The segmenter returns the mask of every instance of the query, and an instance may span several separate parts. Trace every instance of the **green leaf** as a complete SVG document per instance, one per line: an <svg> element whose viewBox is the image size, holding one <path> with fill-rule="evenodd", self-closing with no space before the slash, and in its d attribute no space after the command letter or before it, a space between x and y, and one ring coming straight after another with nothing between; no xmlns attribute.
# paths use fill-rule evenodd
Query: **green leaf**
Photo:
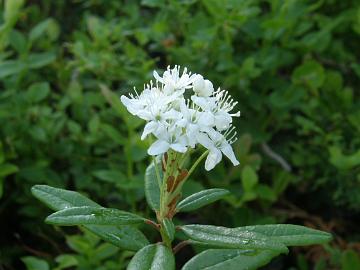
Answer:
<svg viewBox="0 0 360 270"><path fill-rule="evenodd" d="M86 197L77 192L56 188L45 185L36 185L32 187L31 191L33 195L53 210L57 211L68 208L75 207L87 206L96 207L101 207L100 205Z"/></svg>
<svg viewBox="0 0 360 270"><path fill-rule="evenodd" d="M99 170L92 172L92 175L106 182L113 183L118 183L122 181L127 179L125 175L119 170Z"/></svg>
<svg viewBox="0 0 360 270"><path fill-rule="evenodd" d="M198 192L186 198L180 202L177 206L178 211L185 212L194 210L202 207L206 205L214 202L222 198L228 194L231 193L227 190L218 188L213 188L215 189L209 189Z"/></svg>
<svg viewBox="0 0 360 270"><path fill-rule="evenodd" d="M40 83L35 83L30 86L26 94L28 101L33 102L38 102L46 98L50 92L50 86L48 82L38 82Z"/></svg>
<svg viewBox="0 0 360 270"><path fill-rule="evenodd" d="M0 164L1 164L5 161L5 157L4 148L2 143L0 140Z"/></svg>
<svg viewBox="0 0 360 270"><path fill-rule="evenodd" d="M342 270L347 270L360 269L360 257L359 253L358 253L353 250L347 250L343 252L341 258L341 262Z"/></svg>
<svg viewBox="0 0 360 270"><path fill-rule="evenodd" d="M29 256L25 257L22 257L21 259L26 266L27 270L49 270L49 266L47 262L44 260L39 259L35 257Z"/></svg>
<svg viewBox="0 0 360 270"><path fill-rule="evenodd" d="M48 18L34 26L31 30L29 34L29 38L30 42L32 42L38 39L43 36L47 33L50 32L51 35L50 29L51 30L52 30L54 37L57 37L59 31L56 23L53 19L49 18Z"/></svg>
<svg viewBox="0 0 360 270"><path fill-rule="evenodd" d="M292 79L295 84L304 84L308 86L312 89L316 89L322 86L324 82L325 78L325 74L324 69L318 62L312 60L304 63L300 66L295 69L292 75Z"/></svg>
<svg viewBox="0 0 360 270"><path fill-rule="evenodd" d="M163 0L142 0L141 2L141 6L142 5L155 8L156 7L162 7L165 3L165 1Z"/></svg>
<svg viewBox="0 0 360 270"><path fill-rule="evenodd" d="M77 260L75 255L65 254L64 254L55 258L55 261L59 264L56 269L65 269L70 267L77 266L78 264L78 260Z"/></svg>
<svg viewBox="0 0 360 270"><path fill-rule="evenodd" d="M10 60L6 61L2 61L2 63L0 63L0 78L2 78L19 73L25 69L26 67L26 66L22 61L18 60Z"/></svg>
<svg viewBox="0 0 360 270"><path fill-rule="evenodd" d="M21 32L14 29L10 32L9 37L9 41L12 47L20 54L22 54L26 52L27 48L27 41L25 35Z"/></svg>
<svg viewBox="0 0 360 270"><path fill-rule="evenodd" d="M101 130L110 138L115 142L119 144L120 145L125 145L127 141L127 139L116 129L112 126L108 124L101 124Z"/></svg>
<svg viewBox="0 0 360 270"><path fill-rule="evenodd" d="M160 189L158 183L155 167L154 162L152 162L147 168L145 174L145 194L147 201L149 205L155 212L159 211L160 207ZM158 165L158 170L160 177L161 180L162 178L162 170L159 164Z"/></svg>
<svg viewBox="0 0 360 270"><path fill-rule="evenodd" d="M4 164L0 164L0 178L14 173L18 171L18 167L12 164L6 163Z"/></svg>
<svg viewBox="0 0 360 270"><path fill-rule="evenodd" d="M168 248L161 244L152 244L154 245L149 245L143 248L137 252L128 265L127 270L175 270L175 260L172 251Z"/></svg>
<svg viewBox="0 0 360 270"><path fill-rule="evenodd" d="M86 225L84 227L95 234L102 239L123 249L136 251L148 244L148 241L142 232L135 228L128 226L106 226ZM76 192L52 187L44 185L36 185L31 190L33 195L52 209L57 211L68 208L84 206L101 207L101 206L84 196Z"/></svg>
<svg viewBox="0 0 360 270"><path fill-rule="evenodd" d="M331 234L321 231L309 228L303 226L288 224L271 224L267 225L260 225L240 227L235 229L240 232L253 232L261 234L267 237L273 241L277 241L282 243L287 246L300 246L317 244L321 244L329 242L332 238Z"/></svg>
<svg viewBox="0 0 360 270"><path fill-rule="evenodd" d="M270 262L272 258L280 254L281 253L268 250L258 251L241 250L233 249L210 249L200 253L194 257L183 266L182 270L224 270L222 269L231 270L254 270Z"/></svg>
<svg viewBox="0 0 360 270"><path fill-rule="evenodd" d="M337 168L343 170L349 170L355 167L360 165L360 150L357 151L350 155L344 155L340 147L336 146L332 146L327 149L329 149L330 157L330 163L334 165Z"/></svg>
<svg viewBox="0 0 360 270"><path fill-rule="evenodd" d="M122 249L136 251L140 249L149 244L149 242L142 232L135 228L130 226L104 226L88 225L84 227L104 240Z"/></svg>
<svg viewBox="0 0 360 270"><path fill-rule="evenodd" d="M125 122L130 128L134 129L143 123L143 121L137 117L134 116L127 112L126 108L121 102L118 96L113 92L106 86L102 84L100 85L101 91L102 93L111 106Z"/></svg>
<svg viewBox="0 0 360 270"><path fill-rule="evenodd" d="M243 168L243 169L241 173L242 184L245 191L248 192L252 191L258 182L258 177L256 173L253 168L247 165Z"/></svg>
<svg viewBox="0 0 360 270"><path fill-rule="evenodd" d="M6 0L5 2L4 15L4 19L7 25L8 24L13 24L17 19L19 12L21 8L24 3L24 0Z"/></svg>
<svg viewBox="0 0 360 270"><path fill-rule="evenodd" d="M144 218L132 213L116 209L83 206L81 207L75 207L64 209L54 213L47 217L45 221L50 224L66 226L77 225L124 225L135 224L144 222Z"/></svg>
<svg viewBox="0 0 360 270"><path fill-rule="evenodd" d="M43 67L53 62L56 58L56 54L53 52L46 52L42 53L34 53L30 54L27 60L28 66L31 69L35 69Z"/></svg>
<svg viewBox="0 0 360 270"><path fill-rule="evenodd" d="M191 239L201 243L207 244L219 247L239 249L266 249L273 250L281 252L286 252L288 251L285 245L278 241L267 237L259 233L251 231L239 230L236 228L230 228L220 227L208 225L185 225L180 227L183 232Z"/></svg>
<svg viewBox="0 0 360 270"><path fill-rule="evenodd" d="M162 226L166 234L171 241L174 239L175 231L175 226L173 222L172 221L172 220L165 218L164 220L163 218Z"/></svg>

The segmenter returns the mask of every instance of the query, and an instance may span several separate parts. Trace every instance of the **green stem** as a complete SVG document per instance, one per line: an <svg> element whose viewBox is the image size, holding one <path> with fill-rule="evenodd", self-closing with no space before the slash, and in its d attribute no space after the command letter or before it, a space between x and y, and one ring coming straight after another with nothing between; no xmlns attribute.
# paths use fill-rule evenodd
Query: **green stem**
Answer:
<svg viewBox="0 0 360 270"><path fill-rule="evenodd" d="M160 233L164 244L169 248L172 249L172 246L171 241L167 235L166 232L165 233L162 227L160 230Z"/></svg>
<svg viewBox="0 0 360 270"><path fill-rule="evenodd" d="M160 175L158 168L157 161L156 163L156 159L153 155L153 162L155 167L155 171L157 180L157 182L160 190L161 186L161 182Z"/></svg>
<svg viewBox="0 0 360 270"><path fill-rule="evenodd" d="M190 169L188 173L188 174L184 180L184 183L185 181L193 172L198 165L205 157L209 152L209 150L206 150L195 162Z"/></svg>
<svg viewBox="0 0 360 270"><path fill-rule="evenodd" d="M209 152L209 150L206 150L194 163L190 169L187 175L183 180L173 192L169 199L171 200L172 199L177 195L182 188L183 185L193 172L195 169L199 164L205 157Z"/></svg>

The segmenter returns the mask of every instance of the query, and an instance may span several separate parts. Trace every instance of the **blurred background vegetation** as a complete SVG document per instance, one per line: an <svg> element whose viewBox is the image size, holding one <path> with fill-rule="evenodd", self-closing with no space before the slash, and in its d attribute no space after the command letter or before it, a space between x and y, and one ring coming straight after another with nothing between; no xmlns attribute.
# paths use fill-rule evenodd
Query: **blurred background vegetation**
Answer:
<svg viewBox="0 0 360 270"><path fill-rule="evenodd" d="M243 116L235 122L240 137L234 147L242 166L233 167L225 161L208 174L201 167L186 185L185 193L191 193L206 187L225 187L233 193L226 199L195 214L180 215L178 222L192 222L231 226L280 222L296 223L332 232L336 238L329 246L292 249L289 256L279 257L264 269L310 270L333 269L353 270L360 269L360 116L359 84L360 80L360 3L356 0L144 0L52 0L0 0L0 265L0 269L57 270L66 269L103 270L124 269L132 253L118 249L102 242L93 235L75 228L57 228L42 223L49 210L30 195L30 186L40 183L80 191L103 205L150 214L144 199L143 182L144 170L149 162L146 152L148 142L139 140L142 122L132 119L119 102L119 96L132 90L133 85L142 90L144 82L150 79L153 69L163 70L168 65L179 64L201 74L227 90L237 99ZM180 265L195 253L190 247L181 251L177 256ZM147 235L155 242L158 237L149 231Z"/></svg>

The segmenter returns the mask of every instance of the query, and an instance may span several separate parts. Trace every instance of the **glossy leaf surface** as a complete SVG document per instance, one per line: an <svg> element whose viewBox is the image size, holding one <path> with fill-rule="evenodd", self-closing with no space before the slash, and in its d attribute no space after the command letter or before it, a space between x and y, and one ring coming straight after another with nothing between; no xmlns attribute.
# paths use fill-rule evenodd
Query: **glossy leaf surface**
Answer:
<svg viewBox="0 0 360 270"><path fill-rule="evenodd" d="M145 193L147 201L149 205L154 211L158 211L160 207L160 189L158 183L155 167L154 162L152 162L147 168L145 174ZM161 180L162 178L162 171L160 166L158 166L158 171L160 178Z"/></svg>
<svg viewBox="0 0 360 270"><path fill-rule="evenodd" d="M269 238L261 234L255 232L240 230L232 228L219 227L215 226L207 225L187 225L179 227L190 239L207 244L225 248L244 249L266 249L273 250L286 253L288 251L285 245L275 240Z"/></svg>
<svg viewBox="0 0 360 270"><path fill-rule="evenodd" d="M326 243L330 241L332 237L329 233L309 228L303 226L288 224L271 224L267 225L260 225L240 227L235 230L242 231L253 232L260 233L270 238L270 239L278 241L288 246L299 246L317 244L321 244Z"/></svg>
<svg viewBox="0 0 360 270"><path fill-rule="evenodd" d="M145 219L135 214L134 214L116 209L82 206L84 207L76 207L64 209L54 213L46 218L46 222L51 224L67 226L70 225L125 225L142 223Z"/></svg>
<svg viewBox="0 0 360 270"><path fill-rule="evenodd" d="M231 192L228 192L230 191L223 189L215 188L213 189L209 189L198 192L186 198L180 202L177 206L178 211L183 212L192 211L214 202L222 198Z"/></svg>
<svg viewBox="0 0 360 270"><path fill-rule="evenodd" d="M255 270L271 261L271 259L279 254L279 252L269 251L271 250L256 251L251 251L232 249L210 249L201 253L194 257L183 266L182 270L224 270L222 269L231 270Z"/></svg>
<svg viewBox="0 0 360 270"><path fill-rule="evenodd" d="M137 252L128 265L127 270L175 270L175 260L172 251L168 248L161 244L155 244L153 245L149 245L143 248Z"/></svg>
<svg viewBox="0 0 360 270"><path fill-rule="evenodd" d="M128 226L108 226L87 225L83 226L104 240L118 247L123 249L136 251L148 244L148 241L141 231L135 228ZM88 198L76 192L52 187L44 185L36 185L31 190L33 195L52 209L57 211L68 208L83 206L101 207L101 206ZM128 241L130 237L132 241Z"/></svg>

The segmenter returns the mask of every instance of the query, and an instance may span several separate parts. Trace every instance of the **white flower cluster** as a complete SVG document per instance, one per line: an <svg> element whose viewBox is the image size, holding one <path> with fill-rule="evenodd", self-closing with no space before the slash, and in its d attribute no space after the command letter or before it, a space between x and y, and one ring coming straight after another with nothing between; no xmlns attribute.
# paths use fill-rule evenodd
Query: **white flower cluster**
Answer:
<svg viewBox="0 0 360 270"><path fill-rule="evenodd" d="M211 170L222 160L222 153L229 158L234 165L238 165L239 163L235 156L231 145L236 139L236 133L232 124L232 117L236 116L240 116L240 112L231 113L236 104L227 91L219 89L215 91L212 82L203 78L201 75L188 72L186 68L180 74L180 67L176 65L173 69L167 68L162 77L155 71L153 73L156 82L145 85L144 90L139 96L135 89L135 94L130 94L130 98L126 96L121 96L121 100L130 113L139 117L147 122L144 129L141 139L145 139L149 134L153 134L157 140L148 149L148 155L159 155L164 153L171 149L178 152L185 153L189 148L193 148L199 143L209 150L205 165L206 170Z"/></svg>

